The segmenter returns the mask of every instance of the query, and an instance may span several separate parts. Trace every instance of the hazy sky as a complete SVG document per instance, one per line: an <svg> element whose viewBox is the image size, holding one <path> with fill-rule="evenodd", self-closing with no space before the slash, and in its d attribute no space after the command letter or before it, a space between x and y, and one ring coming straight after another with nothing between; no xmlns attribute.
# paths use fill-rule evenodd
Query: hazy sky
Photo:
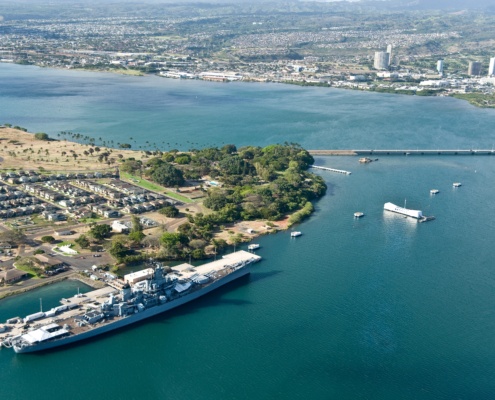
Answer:
<svg viewBox="0 0 495 400"><path fill-rule="evenodd" d="M342 1L367 3L368 2L381 3L382 8L390 7L395 9L399 5L405 6L405 8L477 8L489 6L495 7L495 0L287 0L290 1L308 1L331 2ZM161 3L192 4L200 2L203 3L267 3L275 2L272 0L0 0L0 4L39 3L59 3L66 4L89 3L107 4L118 3Z"/></svg>

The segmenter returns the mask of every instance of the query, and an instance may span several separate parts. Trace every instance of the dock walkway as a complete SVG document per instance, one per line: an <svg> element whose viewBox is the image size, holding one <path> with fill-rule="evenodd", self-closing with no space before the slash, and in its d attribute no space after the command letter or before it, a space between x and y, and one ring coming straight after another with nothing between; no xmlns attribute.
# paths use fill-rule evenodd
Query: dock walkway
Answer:
<svg viewBox="0 0 495 400"><path fill-rule="evenodd" d="M349 175L352 173L349 171L341 170L327 167L312 165L310 165L310 168L319 169L332 172L344 174Z"/></svg>

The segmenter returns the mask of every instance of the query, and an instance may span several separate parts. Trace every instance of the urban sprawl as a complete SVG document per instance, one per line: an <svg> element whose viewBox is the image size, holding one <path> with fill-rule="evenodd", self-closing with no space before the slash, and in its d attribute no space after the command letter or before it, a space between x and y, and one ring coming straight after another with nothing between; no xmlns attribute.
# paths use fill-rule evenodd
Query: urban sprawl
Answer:
<svg viewBox="0 0 495 400"><path fill-rule="evenodd" d="M296 3L287 10L276 2L261 12L254 12L247 6L190 7L175 5L148 6L131 12L124 4L115 9L115 16L102 16L103 11L96 6L90 10L70 9L72 18L63 17L68 10L52 7L30 18L13 8L9 17L8 9L0 23L0 61L61 68L107 70L131 74L155 73L163 77L220 81L258 81L341 87L365 90L434 95L477 93L492 96L495 70L495 47L486 33L494 18L492 14L465 10L458 12L438 11L388 11L372 10L364 19L358 13L365 5L306 4Z"/></svg>

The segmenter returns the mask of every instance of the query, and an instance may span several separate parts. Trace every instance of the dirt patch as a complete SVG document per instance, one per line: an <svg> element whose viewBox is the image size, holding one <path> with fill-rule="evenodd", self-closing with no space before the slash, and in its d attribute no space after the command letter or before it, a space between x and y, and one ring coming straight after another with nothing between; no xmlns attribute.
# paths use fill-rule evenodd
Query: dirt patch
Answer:
<svg viewBox="0 0 495 400"><path fill-rule="evenodd" d="M133 150L115 149L98 146L100 151L93 151L92 155L88 149L96 147L94 146L71 142L64 140L51 140L49 141L37 140L33 134L11 128L1 128L0 133L0 168L5 169L15 169L34 170L38 171L39 166L43 166L44 170L57 171L84 171L99 170L115 166L117 165L120 153L124 158L133 157L140 160L145 155L141 152ZM108 161L114 161L109 164L105 162L98 162L99 153L109 152ZM72 156L76 153L76 157Z"/></svg>

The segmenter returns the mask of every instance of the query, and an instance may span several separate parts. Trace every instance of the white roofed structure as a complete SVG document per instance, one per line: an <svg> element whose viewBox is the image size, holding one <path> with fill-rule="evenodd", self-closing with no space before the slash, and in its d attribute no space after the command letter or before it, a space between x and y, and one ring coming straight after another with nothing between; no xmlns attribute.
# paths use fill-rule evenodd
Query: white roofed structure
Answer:
<svg viewBox="0 0 495 400"><path fill-rule="evenodd" d="M132 286L133 285L138 282L145 280L150 279L153 275L154 270L151 268L147 268L124 276L124 281L130 285Z"/></svg>

